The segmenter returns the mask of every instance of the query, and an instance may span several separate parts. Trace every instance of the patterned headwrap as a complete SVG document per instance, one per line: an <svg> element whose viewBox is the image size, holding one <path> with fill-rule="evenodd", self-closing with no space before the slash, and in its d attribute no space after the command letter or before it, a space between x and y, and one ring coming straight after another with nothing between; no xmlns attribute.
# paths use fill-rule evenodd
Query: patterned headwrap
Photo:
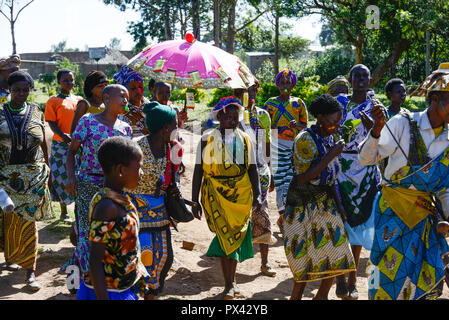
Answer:
<svg viewBox="0 0 449 320"><path fill-rule="evenodd" d="M330 81L327 85L328 87L328 91L326 91L330 94L334 93L333 92L338 86L343 85L347 87L349 91L349 89L350 85L348 80L343 76L339 75L334 79Z"/></svg>
<svg viewBox="0 0 449 320"><path fill-rule="evenodd" d="M6 57L4 57L0 58L0 70L5 70L16 67L19 68L21 63L20 56L16 54L13 54L13 55Z"/></svg>
<svg viewBox="0 0 449 320"><path fill-rule="evenodd" d="M175 119L177 114L174 108L160 103L156 101L152 101L145 104L143 110L145 114L145 122L148 129L150 133L154 134L161 130L164 126L170 123Z"/></svg>
<svg viewBox="0 0 449 320"><path fill-rule="evenodd" d="M226 107L230 105L237 105L239 108L239 115L242 115L243 111L243 109L242 102L234 96L229 96L231 97L225 97L221 99L220 100L215 106L212 111L211 114L210 118L214 121L218 121L217 116L218 112L222 110L226 113Z"/></svg>
<svg viewBox="0 0 449 320"><path fill-rule="evenodd" d="M126 65L123 65L120 72L114 75L113 79L116 84L120 84L126 87L128 86L128 85L132 80L143 83L143 76L138 73Z"/></svg>
<svg viewBox="0 0 449 320"><path fill-rule="evenodd" d="M296 86L297 82L297 77L291 70L287 69L285 69L278 73L277 77L276 75L275 83L278 88L280 85L280 80L284 77L288 78L289 76L292 80L292 83L293 87Z"/></svg>
<svg viewBox="0 0 449 320"><path fill-rule="evenodd" d="M433 71L417 89L410 94L410 98L416 94L419 96L426 96L432 91L442 91L449 92L449 63L441 63L438 70Z"/></svg>

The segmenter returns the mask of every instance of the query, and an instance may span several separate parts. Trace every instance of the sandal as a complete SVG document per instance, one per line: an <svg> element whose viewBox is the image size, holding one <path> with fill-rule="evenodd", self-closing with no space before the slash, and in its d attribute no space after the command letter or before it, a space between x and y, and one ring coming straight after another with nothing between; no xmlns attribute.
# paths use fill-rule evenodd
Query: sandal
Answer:
<svg viewBox="0 0 449 320"><path fill-rule="evenodd" d="M356 288L355 284L353 284L348 286L348 296L345 298L348 300L358 300L359 295L358 292L357 288Z"/></svg>
<svg viewBox="0 0 449 320"><path fill-rule="evenodd" d="M270 277L273 277L277 274L276 273L269 264L266 264L261 266L261 272L262 274Z"/></svg>
<svg viewBox="0 0 449 320"><path fill-rule="evenodd" d="M236 283L234 283L233 286L234 291L235 295L240 295L241 292L239 287L238 287Z"/></svg>
<svg viewBox="0 0 449 320"><path fill-rule="evenodd" d="M7 264L5 268L5 270L12 271L18 271L20 268L20 266L16 264Z"/></svg>
<svg viewBox="0 0 449 320"><path fill-rule="evenodd" d="M27 281L27 284L28 288L35 292L39 291L41 289L41 285L38 283L34 277L30 277Z"/></svg>
<svg viewBox="0 0 449 320"><path fill-rule="evenodd" d="M344 282L338 283L337 281L336 288L336 296L339 298L344 299L348 297L348 288L346 282Z"/></svg>
<svg viewBox="0 0 449 320"><path fill-rule="evenodd" d="M233 300L235 296L235 289L232 287L226 290L225 288L225 290L223 300Z"/></svg>

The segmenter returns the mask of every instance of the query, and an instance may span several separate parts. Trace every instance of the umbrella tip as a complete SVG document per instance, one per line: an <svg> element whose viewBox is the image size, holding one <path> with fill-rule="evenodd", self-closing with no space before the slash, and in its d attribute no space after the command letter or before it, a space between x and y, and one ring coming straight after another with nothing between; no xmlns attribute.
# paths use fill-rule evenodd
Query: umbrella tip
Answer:
<svg viewBox="0 0 449 320"><path fill-rule="evenodd" d="M195 37L192 33L188 32L190 33L186 33L185 38L186 41L190 43L193 43L195 41Z"/></svg>

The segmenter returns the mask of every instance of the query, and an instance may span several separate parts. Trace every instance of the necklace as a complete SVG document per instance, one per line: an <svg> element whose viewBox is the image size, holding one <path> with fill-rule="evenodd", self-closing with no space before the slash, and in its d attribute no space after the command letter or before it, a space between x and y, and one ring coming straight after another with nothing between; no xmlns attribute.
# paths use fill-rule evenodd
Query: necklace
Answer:
<svg viewBox="0 0 449 320"><path fill-rule="evenodd" d="M21 107L16 109L11 106L11 102L8 103L8 108L13 112L19 112L23 111L26 107L26 103L22 104L24 105L22 106Z"/></svg>

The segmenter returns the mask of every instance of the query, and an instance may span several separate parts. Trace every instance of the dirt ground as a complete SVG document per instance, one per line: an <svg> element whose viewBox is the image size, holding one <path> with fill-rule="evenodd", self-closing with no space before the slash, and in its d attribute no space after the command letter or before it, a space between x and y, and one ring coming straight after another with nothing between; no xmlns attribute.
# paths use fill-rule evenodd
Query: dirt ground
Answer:
<svg viewBox="0 0 449 320"><path fill-rule="evenodd" d="M218 259L206 257L206 253L213 236L204 219L178 225L179 233L172 229L172 239L174 254L174 262L167 276L165 290L160 300L174 299L185 300L220 300L224 282ZM69 293L66 284L66 275L58 272L61 265L70 258L74 248L68 238L70 226L56 221L49 222L38 222L39 236L39 245L36 276L43 288L34 294L26 290L25 282L25 270L11 272L4 269L4 256L0 253L0 300L75 300L76 296ZM260 255L257 244L253 247L255 255L253 259L247 260L237 266L236 280L241 290L241 295L235 300L284 300L289 299L293 284L292 276L285 255L281 235L276 224L277 216L274 193L270 193L269 198L270 214L274 236L278 239L277 243L269 249L269 262L278 274L273 278L265 276L260 273ZM191 185L193 172L194 154L198 137L187 131L183 131L185 153L184 162L186 166L186 172L182 178L183 194L186 198L191 199ZM362 249L357 278L357 285L360 300L367 300L367 293L368 283L366 274L369 252ZM311 300L318 289L319 281L307 285L303 299ZM190 251L182 248L183 241L189 241L195 243L194 249ZM329 300L340 300L335 296L335 282L329 293ZM443 297L449 299L449 289L445 286Z"/></svg>

